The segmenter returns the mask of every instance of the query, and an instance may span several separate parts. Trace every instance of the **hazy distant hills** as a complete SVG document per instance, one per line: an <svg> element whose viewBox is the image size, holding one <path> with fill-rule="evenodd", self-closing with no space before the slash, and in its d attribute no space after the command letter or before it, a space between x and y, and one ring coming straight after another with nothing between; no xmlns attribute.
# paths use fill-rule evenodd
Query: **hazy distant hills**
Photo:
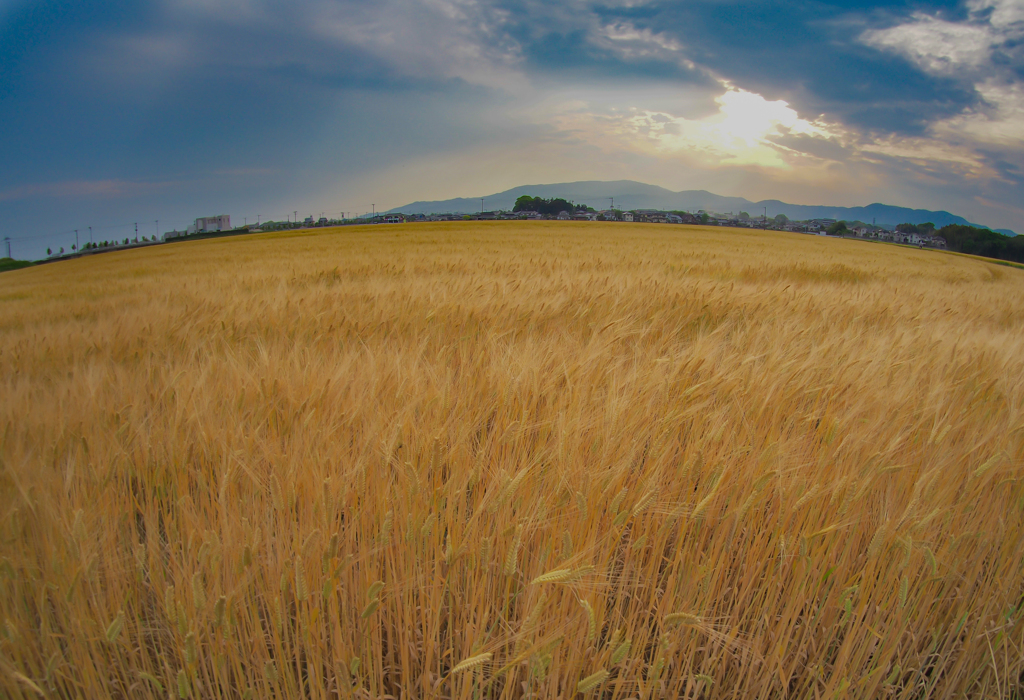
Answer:
<svg viewBox="0 0 1024 700"><path fill-rule="evenodd" d="M893 226L902 223L918 224L932 221L938 228L950 224L965 224L980 226L948 212L906 208L876 203L865 207L849 207L794 205L775 200L755 202L739 197L728 197L701 190L674 192L665 188L629 180L607 182L593 181L521 186L483 198L483 211L511 210L517 198L523 195L547 198L560 197L599 209L609 208L611 197L617 210L648 209L694 211L701 209L711 212L724 213L745 211L753 217L763 215L766 206L769 219L781 213L794 220L828 218ZM441 201L420 201L390 210L409 214L456 213L481 212L481 198L458 198ZM992 229L1007 235L1016 235L1012 230Z"/></svg>

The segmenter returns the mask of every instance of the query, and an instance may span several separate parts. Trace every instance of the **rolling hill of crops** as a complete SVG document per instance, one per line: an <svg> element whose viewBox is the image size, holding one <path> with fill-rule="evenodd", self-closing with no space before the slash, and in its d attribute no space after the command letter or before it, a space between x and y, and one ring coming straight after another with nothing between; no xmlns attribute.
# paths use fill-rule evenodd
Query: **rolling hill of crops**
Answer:
<svg viewBox="0 0 1024 700"><path fill-rule="evenodd" d="M760 231L613 224L461 223L347 228L195 242L99 256L4 273L0 287L0 697L65 698L647 698L1022 697L1024 576L1024 271L944 253Z"/></svg>

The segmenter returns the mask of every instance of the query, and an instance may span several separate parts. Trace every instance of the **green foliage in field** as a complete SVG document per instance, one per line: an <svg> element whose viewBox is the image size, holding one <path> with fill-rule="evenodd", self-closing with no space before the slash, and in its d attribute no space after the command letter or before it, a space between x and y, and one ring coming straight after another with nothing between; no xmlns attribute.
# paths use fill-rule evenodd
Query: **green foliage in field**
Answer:
<svg viewBox="0 0 1024 700"><path fill-rule="evenodd" d="M18 260L10 258L0 258L0 272L18 269L20 269L34 265L34 263L29 261Z"/></svg>

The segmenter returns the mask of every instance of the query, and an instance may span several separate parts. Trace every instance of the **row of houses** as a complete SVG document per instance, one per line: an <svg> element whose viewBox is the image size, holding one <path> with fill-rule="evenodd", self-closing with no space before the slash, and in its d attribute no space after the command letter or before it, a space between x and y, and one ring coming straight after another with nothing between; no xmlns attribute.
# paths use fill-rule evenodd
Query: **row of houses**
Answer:
<svg viewBox="0 0 1024 700"><path fill-rule="evenodd" d="M940 236L916 233L906 233L881 229L853 228L854 236L909 245L943 248L947 247L946 240Z"/></svg>

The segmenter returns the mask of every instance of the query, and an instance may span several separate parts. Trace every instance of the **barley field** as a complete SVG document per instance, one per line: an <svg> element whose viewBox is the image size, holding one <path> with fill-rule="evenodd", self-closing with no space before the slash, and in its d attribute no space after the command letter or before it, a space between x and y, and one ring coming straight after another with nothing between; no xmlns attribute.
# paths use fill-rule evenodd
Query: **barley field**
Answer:
<svg viewBox="0 0 1024 700"><path fill-rule="evenodd" d="M0 275L0 698L1024 698L1024 271L951 254L779 233L647 224L461 223L342 228L202 241L108 254Z"/></svg>

